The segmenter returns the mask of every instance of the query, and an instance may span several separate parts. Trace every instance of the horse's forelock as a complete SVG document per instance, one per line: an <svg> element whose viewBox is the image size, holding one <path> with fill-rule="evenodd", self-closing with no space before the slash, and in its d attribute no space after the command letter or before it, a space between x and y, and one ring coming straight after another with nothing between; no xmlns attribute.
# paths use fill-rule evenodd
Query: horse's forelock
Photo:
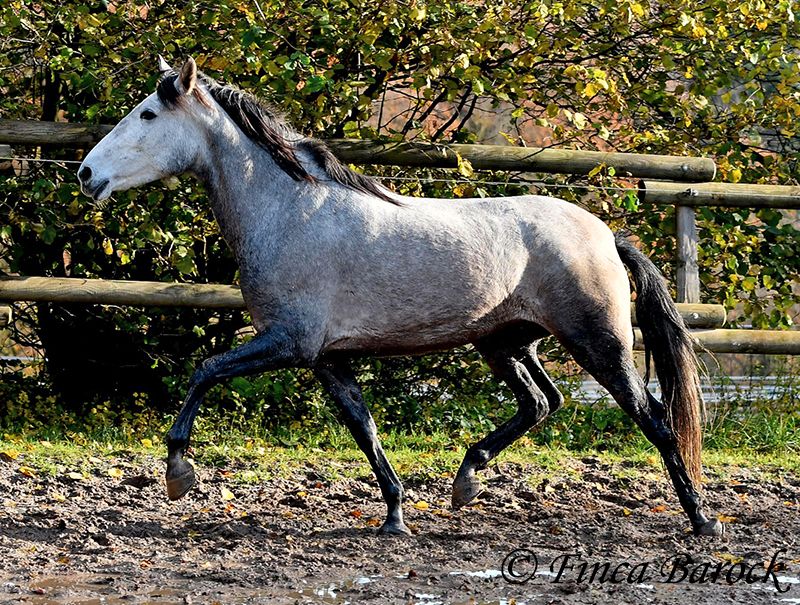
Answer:
<svg viewBox="0 0 800 605"><path fill-rule="evenodd" d="M162 75L158 82L156 89L156 93L159 100L164 106L170 109L180 105L184 102L185 95L181 93L177 85L178 79L178 75L174 70L170 70ZM192 92L192 96L204 105L209 107L209 101L199 87L195 87Z"/></svg>
<svg viewBox="0 0 800 605"><path fill-rule="evenodd" d="M165 107L172 108L180 104L182 100L182 96L178 90L176 84L178 75L174 70L170 70L162 75L158 82L156 89L156 93L159 100Z"/></svg>

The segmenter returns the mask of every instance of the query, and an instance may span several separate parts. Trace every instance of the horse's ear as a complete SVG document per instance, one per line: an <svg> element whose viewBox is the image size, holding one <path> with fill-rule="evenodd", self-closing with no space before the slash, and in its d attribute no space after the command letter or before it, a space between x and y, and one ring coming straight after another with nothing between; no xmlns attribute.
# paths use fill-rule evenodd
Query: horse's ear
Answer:
<svg viewBox="0 0 800 605"><path fill-rule="evenodd" d="M193 58L189 57L184 64L179 74L177 84L179 84L179 91L183 94L188 95L192 93L195 87L197 79L197 67Z"/></svg>
<svg viewBox="0 0 800 605"><path fill-rule="evenodd" d="M158 55L158 71L162 74L166 72L172 71L171 67L161 55Z"/></svg>

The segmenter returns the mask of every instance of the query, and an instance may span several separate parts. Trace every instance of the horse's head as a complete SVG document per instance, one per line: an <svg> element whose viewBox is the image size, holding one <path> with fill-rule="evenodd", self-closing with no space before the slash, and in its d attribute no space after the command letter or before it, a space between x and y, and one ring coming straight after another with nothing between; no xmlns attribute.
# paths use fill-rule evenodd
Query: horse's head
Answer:
<svg viewBox="0 0 800 605"><path fill-rule="evenodd" d="M139 186L164 177L180 174L191 169L196 161L203 140L202 113L199 108L208 109L201 95L193 94L198 84L196 63L189 57L178 74L159 56L159 70L166 74L159 86L159 91L148 96L90 151L77 171L82 192L97 201L107 199L113 192Z"/></svg>

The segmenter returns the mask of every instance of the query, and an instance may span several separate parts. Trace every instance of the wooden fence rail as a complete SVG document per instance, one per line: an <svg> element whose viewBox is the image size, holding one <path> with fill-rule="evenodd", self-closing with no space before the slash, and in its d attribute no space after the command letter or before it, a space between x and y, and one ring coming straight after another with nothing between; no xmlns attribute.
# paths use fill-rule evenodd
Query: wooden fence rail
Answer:
<svg viewBox="0 0 800 605"><path fill-rule="evenodd" d="M741 354L745 353L774 355L800 355L800 331L794 330L759 330L737 329L703 329L691 331L697 344L696 351L706 350L715 353ZM641 332L636 328L634 350L644 350Z"/></svg>
<svg viewBox="0 0 800 605"><path fill-rule="evenodd" d="M676 205L684 207L716 206L729 207L794 209L800 207L800 187L735 183L700 183L692 184L643 180L639 184L639 200L660 205Z"/></svg>
<svg viewBox="0 0 800 605"><path fill-rule="evenodd" d="M238 286L217 284L191 284L70 278L30 277L0 277L0 301L16 302L20 301L145 306L245 309L245 305ZM691 328L706 328L692 331L698 343L698 350L705 349L719 353L800 354L800 331L784 331L725 329L714 329L724 325L726 314L722 305L678 303L679 312ZM641 334L637 328L635 349L643 349ZM0 307L0 325L3 317L3 307ZM636 324L632 306L632 321Z"/></svg>
<svg viewBox="0 0 800 605"><path fill-rule="evenodd" d="M0 277L0 301L11 302L44 302L144 306L166 306L183 307L245 309L245 304L239 288L231 285L213 284L190 284L120 280L38 277ZM726 314L723 305L701 304L683 304L678 307L688 326L699 327L720 327L725 324ZM632 321L636 321L632 310Z"/></svg>
<svg viewBox="0 0 800 605"><path fill-rule="evenodd" d="M491 145L440 144L425 142L389 142L338 139L325 141L337 157L346 163L438 168L457 168L459 157L467 160L477 169L586 175L600 164L614 168L619 176L696 182L713 180L716 170L715 162L708 158L685 157L540 148ZM0 122L0 144L72 147L91 147L111 130L112 126L53 122L2 120Z"/></svg>

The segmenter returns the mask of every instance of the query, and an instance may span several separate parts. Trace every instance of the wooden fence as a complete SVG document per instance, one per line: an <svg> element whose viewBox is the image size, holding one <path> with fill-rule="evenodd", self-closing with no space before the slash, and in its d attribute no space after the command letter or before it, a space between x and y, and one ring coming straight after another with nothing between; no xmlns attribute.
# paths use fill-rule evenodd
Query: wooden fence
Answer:
<svg viewBox="0 0 800 605"><path fill-rule="evenodd" d="M719 328L724 322L724 310L714 305L699 305L700 285L697 257L698 242L694 208L700 206L718 206L800 208L800 187L711 183L717 169L712 159L668 156L483 145L443 145L431 143L385 142L354 140L328 140L327 144L339 159L348 163L437 168L456 168L460 159L468 160L475 169L586 175L600 165L614 168L618 176L641 178L638 193L640 201L676 207L677 241L677 298L684 317L692 327ZM173 284L46 278L0 279L0 301L40 301L172 306L187 306L240 308L244 305L238 291L234 286ZM88 148L98 142L113 127L105 125L0 120L0 145ZM697 341L711 351L800 354L800 332L713 329L696 332ZM693 312L686 305L695 305Z"/></svg>

